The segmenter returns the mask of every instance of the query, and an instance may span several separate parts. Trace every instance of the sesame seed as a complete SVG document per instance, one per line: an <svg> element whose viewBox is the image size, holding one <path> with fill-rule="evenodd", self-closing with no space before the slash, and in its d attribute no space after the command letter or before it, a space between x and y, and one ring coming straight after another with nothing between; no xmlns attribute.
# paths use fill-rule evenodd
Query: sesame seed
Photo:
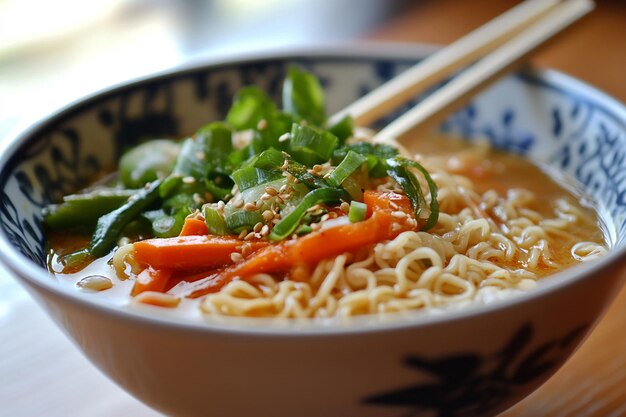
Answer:
<svg viewBox="0 0 626 417"><path fill-rule="evenodd" d="M325 179L326 179L330 178L331 174L331 172L329 172L323 175L324 180Z"/></svg>
<svg viewBox="0 0 626 417"><path fill-rule="evenodd" d="M266 201L270 199L272 197L269 194L265 193L263 194L262 194L260 198L262 201Z"/></svg>
<svg viewBox="0 0 626 417"><path fill-rule="evenodd" d="M247 211L254 211L258 210L258 207L253 203L246 203L243 208Z"/></svg>
<svg viewBox="0 0 626 417"><path fill-rule="evenodd" d="M276 218L275 217L272 221L273 224L275 225L279 223L280 219Z"/></svg>
<svg viewBox="0 0 626 417"><path fill-rule="evenodd" d="M401 225L397 223L393 222L395 223L392 223L391 230L393 231L397 231L401 229Z"/></svg>
<svg viewBox="0 0 626 417"><path fill-rule="evenodd" d="M225 205L224 201L220 200L217 204L217 208L219 211L223 211L225 207Z"/></svg>
<svg viewBox="0 0 626 417"><path fill-rule="evenodd" d="M318 204L317 204L313 206L308 209L307 208L307 212L309 212L310 213L315 211L321 208L322 207Z"/></svg>
<svg viewBox="0 0 626 417"><path fill-rule="evenodd" d="M257 239L261 239L262 237L261 233L258 232L254 234L254 237Z"/></svg>
<svg viewBox="0 0 626 417"><path fill-rule="evenodd" d="M274 217L274 213L270 210L265 210L262 214L263 217L265 221L269 221Z"/></svg>
<svg viewBox="0 0 626 417"><path fill-rule="evenodd" d="M259 200L258 199L255 203L255 205L257 206L257 210L258 208L259 210L264 203L263 201Z"/></svg>
<svg viewBox="0 0 626 417"><path fill-rule="evenodd" d="M84 278L79 281L76 285L81 288L90 290L95 291L101 291L109 289L113 287L112 280L104 276L98 275L92 275Z"/></svg>
<svg viewBox="0 0 626 417"><path fill-rule="evenodd" d="M195 183L195 178L192 176L185 176L187 177L183 177L182 182L186 184L191 184Z"/></svg>
<svg viewBox="0 0 626 417"><path fill-rule="evenodd" d="M323 167L321 165L317 164L316 164L312 167L313 171L318 172L318 173L322 171Z"/></svg>
<svg viewBox="0 0 626 417"><path fill-rule="evenodd" d="M244 240L249 240L253 238L254 236L255 238L255 233L253 232L248 233L245 237Z"/></svg>
<svg viewBox="0 0 626 417"><path fill-rule="evenodd" d="M258 122L257 127L258 130L262 130L266 128L267 128L268 124L267 120L263 119L262 119Z"/></svg>
<svg viewBox="0 0 626 417"><path fill-rule="evenodd" d="M275 200L277 204L284 204L284 200L279 196L276 196Z"/></svg>
<svg viewBox="0 0 626 417"><path fill-rule="evenodd" d="M287 184L285 184L281 186L279 190L279 193L283 193L283 192L287 191L288 187Z"/></svg>
<svg viewBox="0 0 626 417"><path fill-rule="evenodd" d="M319 230L321 226L320 225L319 223L311 223L310 226L313 231L315 231Z"/></svg>
<svg viewBox="0 0 626 417"><path fill-rule="evenodd" d="M406 218L406 213L401 211L393 211L391 214L391 216L399 219Z"/></svg>
<svg viewBox="0 0 626 417"><path fill-rule="evenodd" d="M328 214L324 214L321 218L321 221L326 221L330 219L330 215L327 213Z"/></svg>
<svg viewBox="0 0 626 417"><path fill-rule="evenodd" d="M260 222L259 222L255 224L253 228L253 231L256 233L260 232L261 228L262 230L263 224Z"/></svg>
<svg viewBox="0 0 626 417"><path fill-rule="evenodd" d="M238 236L239 239L244 239L245 237L248 233L249 232L245 229L243 229Z"/></svg>
<svg viewBox="0 0 626 417"><path fill-rule="evenodd" d="M236 252L232 252L230 256L231 261L238 263L243 261L243 257L241 253Z"/></svg>
<svg viewBox="0 0 626 417"><path fill-rule="evenodd" d="M264 189L266 193L270 195L271 196L275 196L279 193L278 192L275 188L270 186L266 186Z"/></svg>
<svg viewBox="0 0 626 417"><path fill-rule="evenodd" d="M263 225L263 227L261 229L260 234L264 236L268 235L269 231L269 226L267 225Z"/></svg>
<svg viewBox="0 0 626 417"><path fill-rule="evenodd" d="M389 205L392 209L397 210L399 209L399 206L395 203L392 201L391 202L390 200Z"/></svg>
<svg viewBox="0 0 626 417"><path fill-rule="evenodd" d="M240 208L244 206L244 203L242 199L238 199L234 201L233 206L236 208Z"/></svg>
<svg viewBox="0 0 626 417"><path fill-rule="evenodd" d="M350 207L349 203L345 202L342 202L340 206L341 211L347 214L349 211Z"/></svg>
<svg viewBox="0 0 626 417"><path fill-rule="evenodd" d="M290 139L291 136L289 132L287 132L279 137L278 140L280 142L284 142Z"/></svg>

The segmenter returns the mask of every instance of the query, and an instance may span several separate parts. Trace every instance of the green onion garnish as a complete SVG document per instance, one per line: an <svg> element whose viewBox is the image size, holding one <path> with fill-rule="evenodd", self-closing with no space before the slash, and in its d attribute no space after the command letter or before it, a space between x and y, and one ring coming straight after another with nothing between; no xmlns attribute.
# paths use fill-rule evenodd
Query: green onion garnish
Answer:
<svg viewBox="0 0 626 417"><path fill-rule="evenodd" d="M309 192L290 214L283 218L279 223L275 225L269 236L269 240L278 241L282 240L294 232L305 215L307 210L317 204L337 202L343 199L350 199L345 191L341 189L327 188L321 188Z"/></svg>
<svg viewBox="0 0 626 417"><path fill-rule="evenodd" d="M353 151L349 151L346 155L342 162L335 168L327 179L328 182L331 186L338 187L344 182L344 180L359 168L367 161L367 157L359 154Z"/></svg>
<svg viewBox="0 0 626 417"><path fill-rule="evenodd" d="M206 225L209 233L213 235L224 235L228 234L228 229L226 225L226 222L222 214L215 209L207 205L203 208L203 213L205 220Z"/></svg>
<svg viewBox="0 0 626 417"><path fill-rule="evenodd" d="M353 223L359 222L364 220L366 215L367 209L367 205L364 203L356 201L351 201L348 216L349 221Z"/></svg>

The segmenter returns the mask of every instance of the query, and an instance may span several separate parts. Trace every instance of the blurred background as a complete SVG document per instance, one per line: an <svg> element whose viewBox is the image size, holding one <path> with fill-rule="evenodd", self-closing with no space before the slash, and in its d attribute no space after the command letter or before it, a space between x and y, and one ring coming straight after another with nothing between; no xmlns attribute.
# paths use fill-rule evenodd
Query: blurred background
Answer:
<svg viewBox="0 0 626 417"><path fill-rule="evenodd" d="M170 68L188 61L283 47L365 40L447 44L519 2L515 0L87 0L0 0L0 141L4 141L33 121L84 95L130 79ZM158 415L117 388L86 361L7 272L0 266L0 377L0 415L15 417L109 417L113 416L154 417ZM626 416L626 336L626 291L623 292L590 338L568 364L543 387L520 405L506 413L506 417L535 416ZM626 102L626 0L597 0L597 10L564 35L532 58L533 64L561 69L601 89Z"/></svg>
<svg viewBox="0 0 626 417"><path fill-rule="evenodd" d="M439 43L448 43L520 1L515 0L153 0L0 0L0 139L55 109L86 94L125 80L169 68L191 59L244 53L248 51L362 39ZM626 83L623 78L626 49L626 0L599 0L596 12L577 26L570 35L536 59L539 64L560 67L626 100ZM586 56L580 57L580 47L585 48Z"/></svg>
<svg viewBox="0 0 626 417"><path fill-rule="evenodd" d="M118 0L0 0L0 136L80 96L118 82L175 66L187 60L210 56L231 55L255 50L340 41L362 37L383 22L396 16L412 4L407 0Z"/></svg>

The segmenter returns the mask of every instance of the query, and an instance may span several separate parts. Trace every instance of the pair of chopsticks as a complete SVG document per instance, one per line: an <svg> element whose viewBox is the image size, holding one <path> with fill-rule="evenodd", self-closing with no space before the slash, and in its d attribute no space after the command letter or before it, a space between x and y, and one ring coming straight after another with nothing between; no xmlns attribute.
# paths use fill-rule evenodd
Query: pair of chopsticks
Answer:
<svg viewBox="0 0 626 417"><path fill-rule="evenodd" d="M431 129L453 111L458 109L480 90L523 63L530 53L591 11L594 6L593 0L527 0L425 59L421 62L361 98L331 117L330 123L337 122L349 114L357 125L367 125L412 99L420 92L443 81L465 67L458 75L376 134L375 142L393 142L402 135L410 131L416 134Z"/></svg>

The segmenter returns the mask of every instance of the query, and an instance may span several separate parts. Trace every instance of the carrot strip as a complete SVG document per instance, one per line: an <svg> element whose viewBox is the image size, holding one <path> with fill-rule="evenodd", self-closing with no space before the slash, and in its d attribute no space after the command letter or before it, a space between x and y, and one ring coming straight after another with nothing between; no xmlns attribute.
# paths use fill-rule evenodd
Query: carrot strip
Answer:
<svg viewBox="0 0 626 417"><path fill-rule="evenodd" d="M283 272L302 264L314 264L323 260L343 253L355 251L362 247L392 239L402 232L413 228L405 222L396 221L392 213L399 210L409 214L413 212L407 198L399 194L373 192L366 196L366 200L373 209L375 213L363 222L339 226L311 233L295 240L286 241L277 245L266 247L242 262L226 268L221 272L215 272L203 282L196 283L191 297L197 297L219 291L222 287L236 278L244 279L257 273L268 273ZM390 202L395 202L395 207L391 206Z"/></svg>
<svg viewBox="0 0 626 417"><path fill-rule="evenodd" d="M131 294L133 297L145 291L164 292L172 273L171 269L155 269L150 266L139 273L136 278Z"/></svg>
<svg viewBox="0 0 626 417"><path fill-rule="evenodd" d="M243 242L235 237L209 236L179 236L181 237L149 239L133 243L135 258L139 263L149 265L156 269L186 269L215 268L232 264L231 253L240 252L240 248ZM256 251L270 244L264 241L248 241L251 253Z"/></svg>
<svg viewBox="0 0 626 417"><path fill-rule="evenodd" d="M202 220L190 217L186 217L184 224L179 236L199 236L208 234L208 230L205 222Z"/></svg>

